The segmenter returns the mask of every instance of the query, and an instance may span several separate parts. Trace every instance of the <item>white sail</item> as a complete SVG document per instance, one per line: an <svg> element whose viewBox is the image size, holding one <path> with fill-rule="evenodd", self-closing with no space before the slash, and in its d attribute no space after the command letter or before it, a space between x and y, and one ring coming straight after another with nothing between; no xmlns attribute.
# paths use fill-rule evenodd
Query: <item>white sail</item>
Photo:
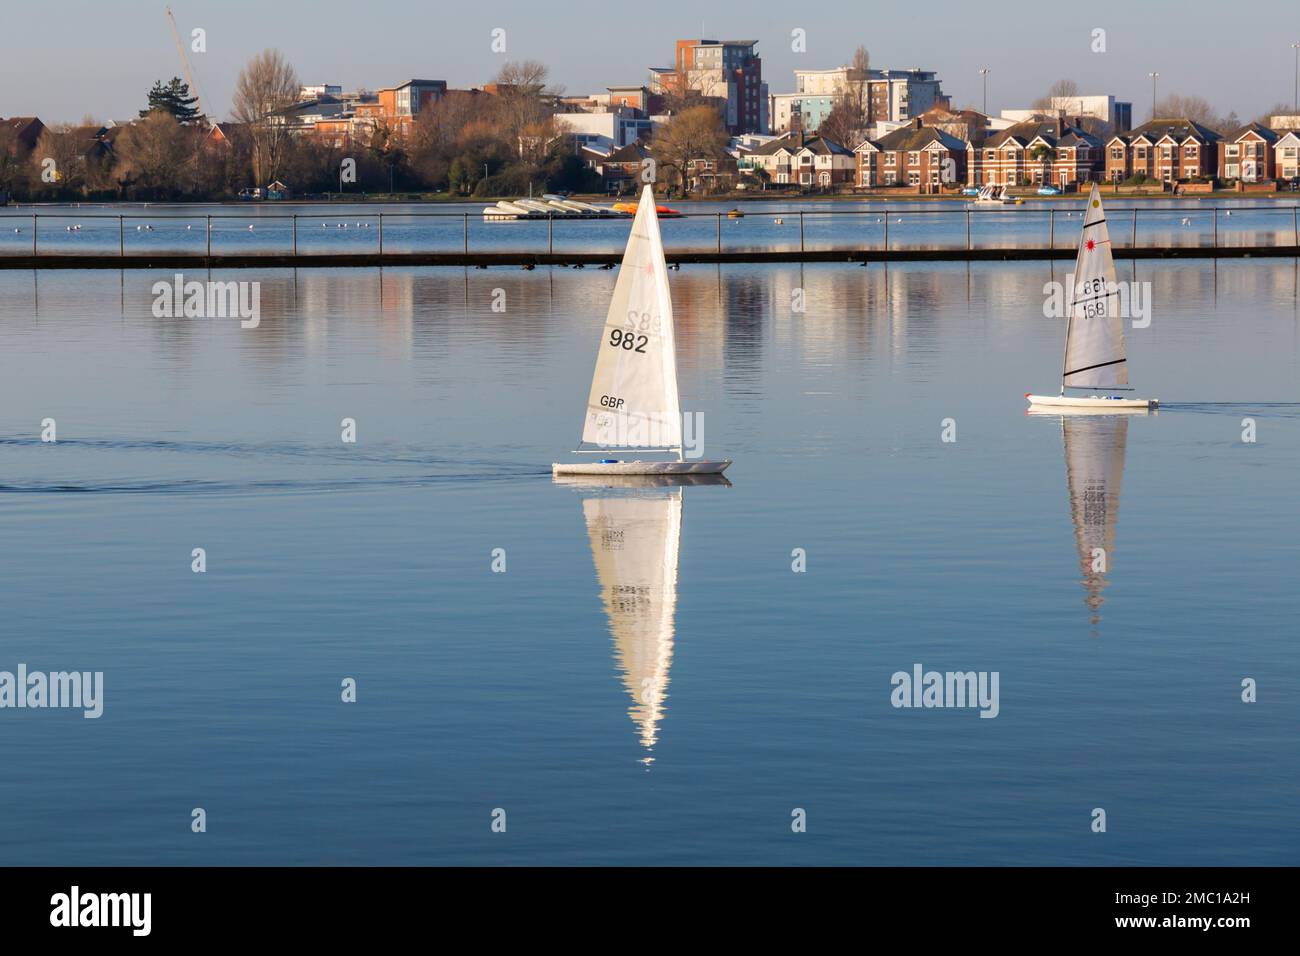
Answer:
<svg viewBox="0 0 1300 956"><path fill-rule="evenodd" d="M682 440L673 319L666 264L652 190L647 185L640 200L601 337L581 440L602 448L680 448Z"/></svg>
<svg viewBox="0 0 1300 956"><path fill-rule="evenodd" d="M584 499L583 506L595 568L623 681L633 703L628 712L637 726L641 744L648 749L655 744L667 694L672 654L683 491L676 487L660 497L609 497Z"/></svg>
<svg viewBox="0 0 1300 956"><path fill-rule="evenodd" d="M1097 185L1093 183L1083 226L1071 294L1062 382L1064 387L1098 389L1127 386L1128 378L1123 323L1118 304L1116 277L1105 216Z"/></svg>
<svg viewBox="0 0 1300 956"><path fill-rule="evenodd" d="M1112 564L1125 458L1128 418L1122 415L1108 416L1084 416L1062 415L1062 430L1071 512L1080 566L1087 595L1085 602L1092 612L1092 625L1099 623L1099 610L1104 601L1102 596Z"/></svg>

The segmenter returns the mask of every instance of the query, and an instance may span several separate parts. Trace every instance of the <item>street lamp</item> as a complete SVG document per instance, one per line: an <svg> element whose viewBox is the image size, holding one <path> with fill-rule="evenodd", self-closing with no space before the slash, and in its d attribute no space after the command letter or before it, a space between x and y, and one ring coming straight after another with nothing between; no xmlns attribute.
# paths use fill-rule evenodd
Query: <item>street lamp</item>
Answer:
<svg viewBox="0 0 1300 956"><path fill-rule="evenodd" d="M1148 76L1152 79L1152 107L1151 120L1156 119L1157 86L1157 82L1160 75L1158 72L1149 72Z"/></svg>
<svg viewBox="0 0 1300 956"><path fill-rule="evenodd" d="M983 80L983 112L987 117L987 76L990 72L990 68L981 68L979 71Z"/></svg>
<svg viewBox="0 0 1300 956"><path fill-rule="evenodd" d="M1294 43L1290 45L1296 52L1295 85L1295 98L1293 102L1293 110L1300 114L1300 43Z"/></svg>

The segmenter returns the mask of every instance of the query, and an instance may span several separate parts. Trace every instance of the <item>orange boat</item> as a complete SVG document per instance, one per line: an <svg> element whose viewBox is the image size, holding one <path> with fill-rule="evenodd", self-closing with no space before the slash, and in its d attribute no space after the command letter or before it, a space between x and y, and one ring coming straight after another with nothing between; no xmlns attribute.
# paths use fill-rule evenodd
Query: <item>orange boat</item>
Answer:
<svg viewBox="0 0 1300 956"><path fill-rule="evenodd" d="M620 202L613 204L612 209L616 212L623 213L629 215L635 215L639 204L635 202ZM678 211L662 205L656 205L656 212L660 218L679 218L683 215Z"/></svg>

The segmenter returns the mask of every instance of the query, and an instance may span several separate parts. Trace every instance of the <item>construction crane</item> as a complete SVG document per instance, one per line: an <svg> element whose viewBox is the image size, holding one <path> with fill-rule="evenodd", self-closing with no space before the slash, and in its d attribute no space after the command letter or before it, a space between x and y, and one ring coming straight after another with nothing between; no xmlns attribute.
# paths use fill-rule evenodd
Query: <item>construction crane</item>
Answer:
<svg viewBox="0 0 1300 956"><path fill-rule="evenodd" d="M178 54L188 86L195 99L195 106L198 110L201 117L211 125L211 121L203 112L200 92L191 71L170 5L165 7L165 14L169 22Z"/></svg>

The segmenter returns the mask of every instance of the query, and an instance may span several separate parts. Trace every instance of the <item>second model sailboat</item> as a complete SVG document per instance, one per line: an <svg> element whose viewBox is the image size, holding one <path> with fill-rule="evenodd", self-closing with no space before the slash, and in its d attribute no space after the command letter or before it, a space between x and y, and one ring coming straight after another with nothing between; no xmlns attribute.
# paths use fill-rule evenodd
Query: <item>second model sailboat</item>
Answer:
<svg viewBox="0 0 1300 956"><path fill-rule="evenodd" d="M639 202L603 329L582 434L582 444L595 447L595 451L579 448L579 453L609 454L612 449L676 455L676 460L624 461L610 456L591 463L553 463L553 474L606 475L721 474L732 461L685 461L683 454L682 423L677 376L674 321L665 259L652 188L647 185Z"/></svg>
<svg viewBox="0 0 1300 956"><path fill-rule="evenodd" d="M1025 393L1030 405L1039 407L1114 408L1155 408L1159 401L1106 394L1113 391L1132 391L1128 386L1127 358L1123 330L1123 319L1117 307L1118 288L1105 215L1096 183L1092 187L1084 220L1067 313L1067 329L1060 395L1054 396ZM1069 394L1067 390L1089 390L1091 395Z"/></svg>

